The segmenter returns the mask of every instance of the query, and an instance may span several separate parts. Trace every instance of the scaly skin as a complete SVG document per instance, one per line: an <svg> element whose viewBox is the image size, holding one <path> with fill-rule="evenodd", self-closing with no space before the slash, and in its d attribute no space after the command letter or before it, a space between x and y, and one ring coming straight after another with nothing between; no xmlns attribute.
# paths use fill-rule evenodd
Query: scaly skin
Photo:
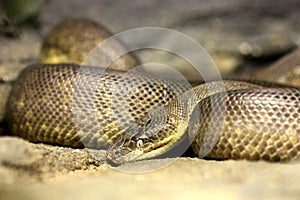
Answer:
<svg viewBox="0 0 300 200"><path fill-rule="evenodd" d="M234 81L214 82L200 85L190 90L188 86L179 81L155 77L147 74L95 67L80 66L75 64L43 64L28 67L21 73L12 90L7 106L6 116L12 133L34 142L42 142L73 147L108 148L108 159L118 164L155 157L167 152L183 140L188 129L194 152L201 157L206 157L218 159L238 159L278 161L292 160L300 158L300 94L298 89L293 88L266 88L248 83ZM42 48L42 63L56 63L67 62L81 64L93 47L111 35L108 31L92 22L84 20L71 20L57 26L46 38ZM130 54L126 55L113 63L112 67L129 69L140 63ZM93 41L88 37L83 27L88 27ZM107 55L102 55L103 60L107 60ZM116 48L126 48L120 45Z"/></svg>

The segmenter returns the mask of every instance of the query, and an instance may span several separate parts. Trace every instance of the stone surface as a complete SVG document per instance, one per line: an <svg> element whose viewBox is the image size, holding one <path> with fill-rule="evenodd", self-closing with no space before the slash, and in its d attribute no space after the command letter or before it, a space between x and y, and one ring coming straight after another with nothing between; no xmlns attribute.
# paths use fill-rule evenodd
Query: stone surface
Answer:
<svg viewBox="0 0 300 200"><path fill-rule="evenodd" d="M0 46L1 44L0 53L0 80L7 81L12 81L16 79L20 71L21 70L28 65L32 64L38 61L41 37L35 30L29 29L28 31L26 28L18 38L9 38L0 35Z"/></svg>
<svg viewBox="0 0 300 200"><path fill-rule="evenodd" d="M253 80L261 80L273 83L275 79L277 83L278 83L295 87L299 87L300 83L300 49L296 48L291 52L281 58L270 65L264 68L258 68L250 73L246 71L242 73L239 73L236 77L236 78L248 80L250 76Z"/></svg>
<svg viewBox="0 0 300 200"><path fill-rule="evenodd" d="M107 26L112 32L116 33L135 28L151 26L169 28L185 34L201 44L208 52L220 70L221 74L227 74L244 65L246 61L244 57L252 57L256 58L267 57L284 53L292 47L295 43L299 42L299 32L297 16L299 16L296 6L299 6L299 2L293 1L278 1L275 3L269 0L264 2L240 1L233 0L227 1L216 1L200 2L192 0L183 2L177 1L158 1L138 2L126 4L121 0L112 2L105 0L100 1L90 0L85 5L78 1L67 0L63 2L51 1L46 7L46 12L43 13L42 18L46 24L52 25L61 20L61 16L56 13L62 13L68 17L86 17L94 20ZM191 79L197 79L198 77L193 69L188 63L176 56L157 51L142 50L137 53L143 62L156 62L166 64L173 67ZM44 26L46 32L51 26ZM196 53L193 57L198 58ZM169 41L159 41L160 43ZM67 9L70 7L74 9Z"/></svg>
<svg viewBox="0 0 300 200"><path fill-rule="evenodd" d="M4 76L15 77L16 70L10 73L10 59L17 61L23 60L27 65L29 60L33 60L37 61L41 37L45 35L53 26L65 18L76 17L90 18L106 26L114 33L116 33L138 27L154 26L168 28L182 32L201 44L209 53L218 66L221 73L228 73L245 63L244 56L257 57L266 57L281 54L285 52L299 42L299 24L298 20L299 14L297 7L300 3L296 1L278 1L275 3L269 0L262 2L245 1L241 2L236 0L205 2L201 2L190 0L183 3L179 1L161 1L157 0L145 2L137 2L124 4L123 0L117 0L113 2L107 0L95 1L97 0L79 1L66 0L62 2L57 0L46 2L42 9L41 16L42 27L38 32L26 29L22 30L21 37L13 42L16 44L11 44L11 40L0 37L0 43L1 45L0 60L1 65L0 70L0 79ZM172 66L178 67L187 66L187 63L183 62L177 57L163 56L158 52L153 52L150 57L147 49L138 53L143 61L152 61L165 62ZM6 55L13 50L14 54ZM8 71L3 74L3 68ZM15 67L21 63L14 63Z"/></svg>
<svg viewBox="0 0 300 200"><path fill-rule="evenodd" d="M68 174L75 171L83 171L87 170L91 172L97 170L97 167L105 162L105 151L98 151L83 149L74 149L66 147L61 147L43 144L33 144L20 138L10 137L0 137L0 178L0 186L15 184L21 181L26 182L43 182L48 180L46 179L53 179L57 176L61 176L63 174Z"/></svg>

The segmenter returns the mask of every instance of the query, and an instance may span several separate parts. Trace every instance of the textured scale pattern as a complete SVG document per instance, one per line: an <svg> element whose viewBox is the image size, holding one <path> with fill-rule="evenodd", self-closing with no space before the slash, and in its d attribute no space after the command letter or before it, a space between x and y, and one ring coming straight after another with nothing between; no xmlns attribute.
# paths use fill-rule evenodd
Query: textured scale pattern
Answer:
<svg viewBox="0 0 300 200"><path fill-rule="evenodd" d="M300 157L300 129L299 125L300 121L300 91L296 89L282 89L278 88L274 89L265 89L253 89L235 90L213 95L201 101L198 106L197 111L200 115L198 123L194 123L193 129L197 130L194 141L192 145L195 153L201 157L215 158L220 159L238 159L280 161L292 160ZM218 104L221 102L226 102L226 107L224 115L220 115L221 112L211 112L213 104ZM210 133L208 127L213 129Z"/></svg>
<svg viewBox="0 0 300 200"><path fill-rule="evenodd" d="M109 69L104 72L102 68L94 67L81 67L77 65L67 64L60 65L37 65L26 68L21 74L13 89L8 102L7 111L7 118L10 123L12 133L20 136L34 142L42 142L75 147L105 148L109 145L132 124L137 123L138 119L143 118L151 108L157 108L165 104L188 89L188 85L184 85L177 81L165 80L137 72L128 72L117 70Z"/></svg>
<svg viewBox="0 0 300 200"><path fill-rule="evenodd" d="M105 27L87 19L68 19L60 23L53 28L44 39L43 42L41 52L41 62L47 64L69 63L82 64L88 62L89 65L100 66L106 67L106 63L109 64L110 60L114 61L109 67L126 70L139 65L138 59L132 54L128 53L115 60L111 56L113 51L114 52L127 50L120 41L114 40L106 47L111 49L104 52L98 53L94 58L91 54L97 46L113 35Z"/></svg>
<svg viewBox="0 0 300 200"><path fill-rule="evenodd" d="M245 82L229 81L202 84L187 92L178 98L171 101L164 109L164 114L167 119L157 135L150 136L147 131L134 135L136 137L124 136L120 142L109 150L108 157L114 162L119 164L131 161L145 159L160 155L166 152L177 144L181 142L187 130L194 152L200 157L219 159L240 159L255 160L282 161L299 159L300 155L300 129L299 125L300 119L300 93L299 89L293 88L267 88ZM157 122L163 119L161 116L149 116L152 122L145 126L154 127ZM149 135L146 139L142 135ZM138 130L144 130L140 126Z"/></svg>
<svg viewBox="0 0 300 200"><path fill-rule="evenodd" d="M189 86L176 80L171 80L137 72L108 69L104 71L101 67L81 67L77 65L87 60L94 66L109 64L113 54L127 49L117 40L103 52L92 51L96 46L107 38L111 36L110 32L103 27L89 20L77 19L63 22L55 27L46 37L42 44L41 63L51 63L27 67L20 75L13 88L7 104L6 117L9 123L10 131L14 134L34 142L41 142L74 147L104 148L111 147L108 152L108 159L119 164L126 162L150 158L163 154L180 142L188 129L194 152L201 157L220 159L238 159L280 161L299 159L300 155L300 89L278 88L265 88L245 82L225 81L221 82L222 88L218 82L200 85L190 90ZM256 80L267 81L280 83L298 87L300 82L299 57L300 50L292 54L271 67L251 76ZM131 69L140 64L134 55L127 53L112 63L110 67L121 69ZM75 64L56 64L58 63L77 63ZM245 80L249 80L248 73Z"/></svg>

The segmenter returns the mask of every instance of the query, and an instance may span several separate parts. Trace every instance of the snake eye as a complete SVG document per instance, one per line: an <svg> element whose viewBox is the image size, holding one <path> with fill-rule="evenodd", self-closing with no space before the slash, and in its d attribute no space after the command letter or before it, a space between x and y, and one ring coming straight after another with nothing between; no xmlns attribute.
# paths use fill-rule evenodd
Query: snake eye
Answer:
<svg viewBox="0 0 300 200"><path fill-rule="evenodd" d="M140 139L139 139L136 144L138 148L142 148L143 146L143 141Z"/></svg>
<svg viewBox="0 0 300 200"><path fill-rule="evenodd" d="M151 118L148 118L145 122L145 126L148 126L150 124L151 120Z"/></svg>
<svg viewBox="0 0 300 200"><path fill-rule="evenodd" d="M151 120L151 117L150 117L146 115L147 116L142 117L140 121L139 125L145 127L150 124Z"/></svg>

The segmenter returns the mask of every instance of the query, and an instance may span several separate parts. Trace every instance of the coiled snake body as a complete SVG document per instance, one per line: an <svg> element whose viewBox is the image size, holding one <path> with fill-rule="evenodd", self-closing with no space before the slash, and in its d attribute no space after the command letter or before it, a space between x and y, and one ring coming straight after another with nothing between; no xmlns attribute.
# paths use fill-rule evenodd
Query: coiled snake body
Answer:
<svg viewBox="0 0 300 200"><path fill-rule="evenodd" d="M118 164L126 162L150 158L163 154L180 142L188 129L192 143L193 150L198 156L220 159L238 159L278 161L292 160L300 157L300 91L295 88L266 88L245 82L229 81L213 82L199 85L191 90L180 81L155 77L143 73L83 66L72 64L46 64L31 66L24 70L13 87L7 106L7 118L11 132L22 137L34 142L42 142L74 147L108 148L108 158Z"/></svg>

